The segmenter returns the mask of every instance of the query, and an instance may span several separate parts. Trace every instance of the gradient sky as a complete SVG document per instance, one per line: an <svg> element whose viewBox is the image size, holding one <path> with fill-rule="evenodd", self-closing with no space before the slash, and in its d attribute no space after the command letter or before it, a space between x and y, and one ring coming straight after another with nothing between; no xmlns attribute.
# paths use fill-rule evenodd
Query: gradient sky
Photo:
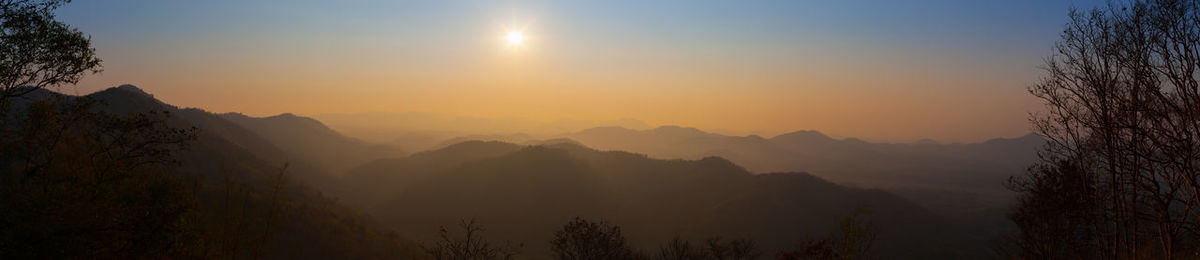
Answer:
<svg viewBox="0 0 1200 260"><path fill-rule="evenodd" d="M1070 7L1091 8L1101 1L587 1L225 1L129 0L125 1L75 1L59 11L59 18L91 35L105 70L64 91L84 94L120 84L135 84L168 103L218 112L241 112L252 115L419 111L468 116L598 120L637 118L653 125L670 124L766 135L810 128L834 135L885 141L909 141L924 138L960 143L1029 133L1027 114L1041 106L1024 88L1038 78L1041 60L1051 52ZM506 29L521 27L529 40L520 50L509 48L501 41Z"/></svg>

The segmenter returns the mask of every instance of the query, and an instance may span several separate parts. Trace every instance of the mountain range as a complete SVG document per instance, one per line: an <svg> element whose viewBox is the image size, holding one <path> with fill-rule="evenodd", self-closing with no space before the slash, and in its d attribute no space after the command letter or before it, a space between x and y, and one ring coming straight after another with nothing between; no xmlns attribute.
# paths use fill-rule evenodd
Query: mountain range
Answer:
<svg viewBox="0 0 1200 260"><path fill-rule="evenodd" d="M217 114L197 109L173 107L129 84L88 95L107 102L107 111L129 114L150 110L171 111L175 124L200 128L199 144L183 156L183 168L215 184L220 180L234 178L250 186L267 185L270 174L286 163L294 185L289 186L292 201L305 215L357 219L333 231L350 228L377 235L366 237L374 247L352 249L378 255L396 254L421 255L408 239L427 240L435 237L438 226L449 226L460 219L478 219L495 237L525 243L527 252L534 257L547 255L546 243L555 228L575 216L607 220L626 229L631 241L640 248L652 248L676 235L694 238L719 235L755 239L768 252L792 248L795 243L830 231L839 219L858 205L868 205L881 231L878 252L898 258L955 258L980 256L988 240L1008 227L1002 215L1012 197L1000 184L1032 162L1043 140L1035 135L970 144L939 144L931 142L908 144L871 143L852 138L833 138L816 131L799 131L771 137L722 135L693 128L670 126L653 128L593 127L563 134L471 133L443 138L412 136L430 149L403 147L397 142L380 143L345 135L314 119L291 114L257 118L236 113ZM314 220L298 218L288 232L297 232ZM346 246L336 242L316 249L332 252Z"/></svg>
<svg viewBox="0 0 1200 260"><path fill-rule="evenodd" d="M169 113L168 123L179 128L195 127L199 130L196 140L178 155L179 166L176 170L179 175L194 178L198 194L198 212L208 231L220 234L243 234L232 236L231 240L252 240L257 238L245 234L268 233L264 246L266 254L257 256L269 258L339 258L420 259L428 257L415 242L400 237L388 229L374 222L369 216L344 205L326 194L315 180L334 181L324 170L277 146L275 142L220 115L197 109L184 109L167 104L131 85L122 85L85 96L105 103L99 109L118 115L134 115L153 111ZM249 257L256 256L247 251L238 251L235 246L232 257ZM279 201L269 200L273 185L281 188L278 193ZM276 179L281 170L286 178L281 182ZM231 209L230 201L238 201ZM271 219L270 214L282 214Z"/></svg>
<svg viewBox="0 0 1200 260"><path fill-rule="evenodd" d="M830 232L839 220L861 204L872 209L871 221L880 228L878 253L892 258L909 259L978 257L985 249L983 240L972 236L956 224L905 199L881 190L850 188L832 183L804 172L754 174L727 160L717 157L709 157L696 160L658 160L644 155L617 151L603 152L568 142L522 145L499 142L470 141L401 158L381 159L346 173L344 184L358 188L359 193L347 196L346 200L364 202L358 205L398 230L408 231L406 237L434 239L437 230L421 227L450 226L460 219L476 219L482 221L496 238L524 243L526 252L536 257L548 255L548 243L554 230L575 216L607 221L620 226L637 248L653 249L675 236L697 239L713 236L748 238L757 241L765 252L775 252L792 248L805 239Z"/></svg>

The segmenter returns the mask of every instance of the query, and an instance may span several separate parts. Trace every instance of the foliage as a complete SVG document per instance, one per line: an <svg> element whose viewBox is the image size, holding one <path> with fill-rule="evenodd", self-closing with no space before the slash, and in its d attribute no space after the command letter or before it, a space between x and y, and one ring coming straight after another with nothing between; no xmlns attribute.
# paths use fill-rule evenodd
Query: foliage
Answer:
<svg viewBox="0 0 1200 260"><path fill-rule="evenodd" d="M0 0L0 112L4 112L10 98L22 96L38 89L76 83L86 72L99 72L100 60L95 55L95 50L90 44L90 38L74 28L56 20L53 11L60 6L69 2L69 0Z"/></svg>
<svg viewBox="0 0 1200 260"><path fill-rule="evenodd" d="M73 258L100 255L124 258L162 257L176 253L181 231L187 224L183 217L196 203L186 189L185 180L169 171L176 162L172 154L195 138L195 130L170 128L164 123L169 114L147 113L124 118L93 110L95 102L88 99L71 100L43 100L31 103L23 113L15 115L20 124L5 124L0 141L0 194L0 218L0 258L29 257Z"/></svg>

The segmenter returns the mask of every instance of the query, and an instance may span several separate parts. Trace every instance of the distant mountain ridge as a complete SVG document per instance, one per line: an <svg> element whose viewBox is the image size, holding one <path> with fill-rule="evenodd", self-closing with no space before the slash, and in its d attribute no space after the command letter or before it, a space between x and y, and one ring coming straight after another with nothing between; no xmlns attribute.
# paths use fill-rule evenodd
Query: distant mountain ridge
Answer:
<svg viewBox="0 0 1200 260"><path fill-rule="evenodd" d="M537 120L515 117L489 118L418 112L393 113L385 112L369 112L349 114L322 114L312 116L340 132L374 143L395 145L413 152L439 148L451 144L443 141L466 136L506 136L520 134L540 137L581 130L598 126L617 126L634 129L645 129L650 127L640 120L627 118L601 121L564 119L550 120ZM513 138L506 141L518 141Z"/></svg>
<svg viewBox="0 0 1200 260"><path fill-rule="evenodd" d="M359 187L362 194L347 197L347 201L370 201L361 206L412 237L434 238L437 230L418 227L449 225L461 218L473 218L485 222L491 236L523 243L534 258L548 254L546 243L558 226L575 216L607 220L618 225L637 248L652 249L675 235L698 238L714 235L755 239L766 253L789 249L802 239L829 231L839 218L861 203L873 207L875 221L884 231L877 243L880 254L899 259L971 257L983 248L980 241L961 230L952 222L897 196L878 190L847 188L804 173L752 174L731 161L717 157L708 157L695 160L657 160L643 155L616 151L604 152L568 142L526 146L500 142L467 141L441 149L418 153L408 157L378 160L351 171L344 179L348 186Z"/></svg>
<svg viewBox="0 0 1200 260"><path fill-rule="evenodd" d="M1038 135L1030 134L1016 138L998 138L979 143L967 144L940 144L927 142L910 144L872 143L853 138L835 139L814 130L795 131L764 139L758 136L729 136L705 132L697 129L674 126L665 126L647 130L634 130L617 127L597 127L561 136L601 150L617 150L643 153L656 158L670 159L674 158L693 159L709 156L720 156L741 164L754 172L809 171L838 182L880 187L911 185L895 178L904 177L901 173L882 175L871 172L845 172L840 170L843 166L888 163L898 163L912 165L938 165L934 163L925 164L930 160L942 160L953 163L963 162L980 166L998 166L1003 163L1005 170L1011 170L1015 164L1018 170L1034 160L1035 152L1044 142ZM986 173L974 173L972 169L961 169L967 174L990 174L1002 177L1018 173L1009 171Z"/></svg>
<svg viewBox="0 0 1200 260"><path fill-rule="evenodd" d="M1045 141L1033 134L1015 138L999 138L972 144L941 144L930 142L907 144L872 143L852 138L839 139L811 130L792 132L771 137L722 135L687 127L669 126L638 130L621 127L597 127L537 140L529 135L474 135L442 142L441 148L405 156L396 148L372 144L344 136L317 120L291 114L257 118L235 113L214 114L197 109L181 109L164 103L135 87L124 86L95 93L94 97L121 100L111 108L115 111L131 111L146 107L161 107L210 134L201 138L213 143L227 143L216 150L239 149L250 158L259 158L257 165L277 165L292 161L295 175L323 191L345 197L346 202L382 215L388 223L416 216L395 216L387 213L406 207L434 207L426 204L409 205L404 198L430 196L401 194L432 192L429 187L458 187L453 183L444 183L447 174L454 175L459 171L489 172L477 164L510 163L514 160L546 161L552 164L520 166L580 173L584 176L605 176L604 172L627 171L609 168L608 164L627 165L634 161L662 159L678 163L678 159L695 160L700 165L723 172L759 173L804 171L836 183L862 187L879 187L921 205L935 211L929 217L950 216L953 221L940 224L965 223L964 240L990 236L1004 225L1002 208L1010 198L1000 184L1008 176L1018 173L1037 155L1033 151ZM627 151L644 154L614 161L602 160L598 150ZM511 142L546 148L551 151L520 153L525 147ZM423 228L415 224L448 218L444 216L394 227L405 228ZM503 140L508 142L471 142L472 139ZM792 177L761 177L784 182ZM351 169L344 178L335 177L346 168ZM524 170L494 166L521 174ZM403 230L415 235L422 234L422 230ZM607 196L590 198L606 201L613 197ZM540 175L533 180L558 177ZM412 182L429 185L409 186ZM612 205L610 201L596 205Z"/></svg>
<svg viewBox="0 0 1200 260"><path fill-rule="evenodd" d="M324 124L314 119L287 113L269 117L252 117L237 113L226 113L217 115L224 119L237 124L268 140L274 145L297 156L296 159L314 163L326 172L334 176L339 175L350 168L375 159L401 156L405 153L400 148L378 144L370 144L353 138L347 137L329 128Z"/></svg>
<svg viewBox="0 0 1200 260"><path fill-rule="evenodd" d="M998 138L978 143L962 144L915 143L911 144L872 143L853 138L836 139L814 130L797 131L766 138L755 136L731 136L709 133L693 128L668 126L645 130L634 130L617 127L600 127L560 136L600 150L626 151L646 154L650 157L664 159L698 159L713 156L725 158L755 173L801 171L844 185L884 189L914 201L938 213L964 223L987 237L1012 226L1003 216L1013 199L1013 193L1005 189L1003 183L1011 176L1019 175L1036 160L1036 152L1045 142L1040 136L1029 134L1016 138Z"/></svg>

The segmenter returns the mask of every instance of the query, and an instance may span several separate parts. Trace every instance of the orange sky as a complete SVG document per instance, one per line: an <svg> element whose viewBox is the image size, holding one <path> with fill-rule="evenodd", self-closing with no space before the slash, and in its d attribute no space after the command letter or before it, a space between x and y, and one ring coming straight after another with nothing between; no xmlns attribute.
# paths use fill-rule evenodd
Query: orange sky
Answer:
<svg viewBox="0 0 1200 260"><path fill-rule="evenodd" d="M261 18L247 18L254 10L207 9L173 5L147 8L194 8L196 13L179 17L137 12L120 17L90 12L86 4L71 4L60 15L92 36L106 69L65 92L85 93L120 84L135 84L168 103L218 112L238 112L262 116L289 112L304 115L336 113L413 111L484 117L520 117L538 120L566 118L586 120L639 119L653 125L679 125L768 135L810 128L834 135L880 141L910 141L926 137L948 142L974 142L996 137L1016 137L1028 132L1027 114L1041 106L1024 89L1038 78L1040 58L1048 54L1066 10L1047 12L1034 23L1005 25L1005 13L970 23L996 31L978 33L969 28L943 27L939 20L916 20L902 30L928 34L895 38L870 26L829 29L816 24L811 29L782 12L777 20L753 20L754 13L722 20L722 6L664 18L637 13L605 16L602 10L572 15L575 6L510 7L499 4L466 7L431 5L426 12L379 25L370 15L347 15L354 10L298 9ZM529 39L519 51L507 47L502 39L505 29L517 23ZM228 16L254 24L211 24L207 18ZM747 8L744 12L763 12L773 7ZM372 10L386 7L362 4ZM169 25L142 25L152 21Z"/></svg>

